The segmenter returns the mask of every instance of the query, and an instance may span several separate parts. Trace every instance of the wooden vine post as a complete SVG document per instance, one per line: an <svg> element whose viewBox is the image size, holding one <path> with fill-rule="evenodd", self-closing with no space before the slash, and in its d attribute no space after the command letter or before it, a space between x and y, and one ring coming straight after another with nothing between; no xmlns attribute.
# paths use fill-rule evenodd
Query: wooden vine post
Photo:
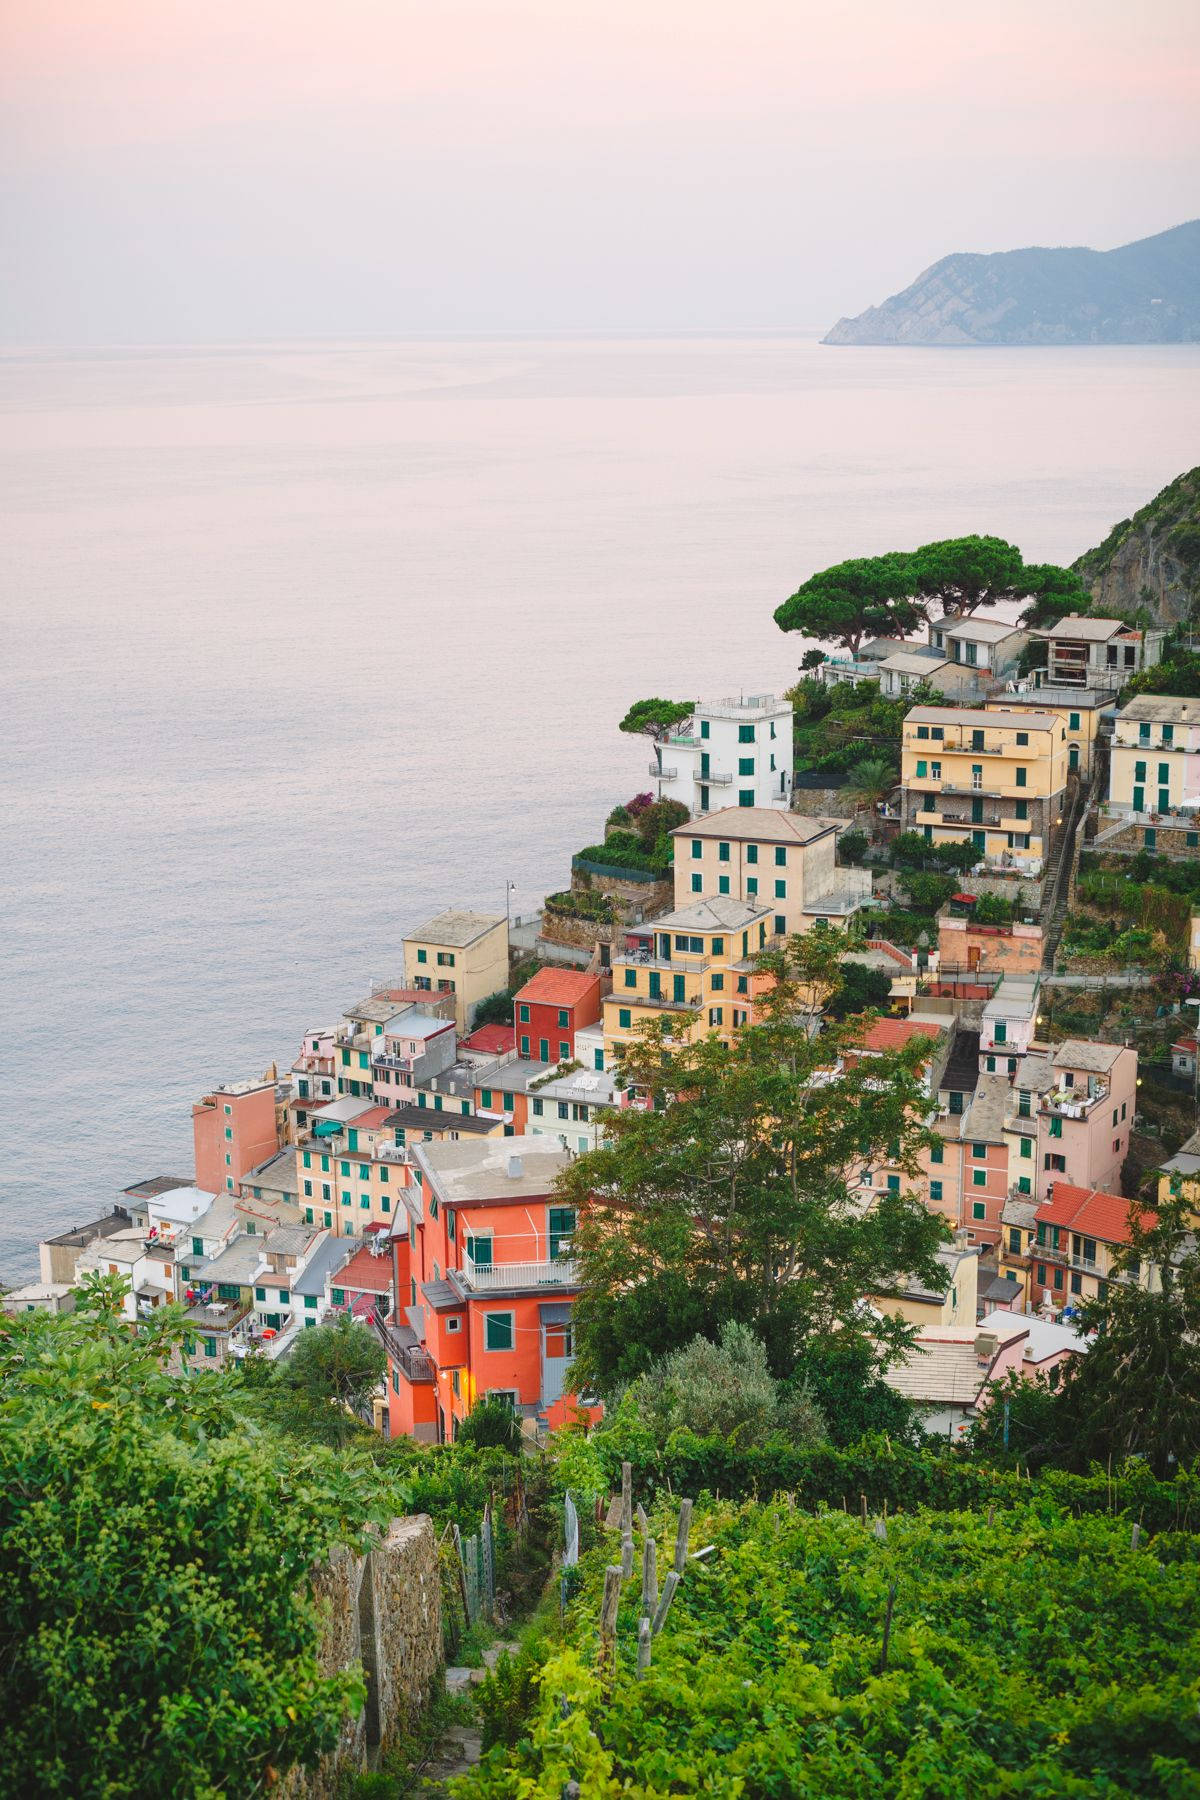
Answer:
<svg viewBox="0 0 1200 1800"><path fill-rule="evenodd" d="M600 1621L600 1662L602 1669L611 1672L615 1667L615 1648L617 1619L622 1580L621 1568L610 1565L606 1569Z"/></svg>
<svg viewBox="0 0 1200 1800"><path fill-rule="evenodd" d="M692 1503L691 1499L684 1499L681 1503L675 1550L674 1569L676 1576L681 1575L686 1565Z"/></svg>
<svg viewBox="0 0 1200 1800"><path fill-rule="evenodd" d="M647 1536L644 1543L642 1565L641 1611L652 1619L656 1609L658 1600L657 1565L657 1550L656 1542L652 1536Z"/></svg>

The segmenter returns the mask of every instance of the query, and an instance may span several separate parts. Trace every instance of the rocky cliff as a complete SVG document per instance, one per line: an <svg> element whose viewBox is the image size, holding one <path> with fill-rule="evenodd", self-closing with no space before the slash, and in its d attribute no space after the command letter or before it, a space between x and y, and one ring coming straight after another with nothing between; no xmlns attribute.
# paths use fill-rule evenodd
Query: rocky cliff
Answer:
<svg viewBox="0 0 1200 1800"><path fill-rule="evenodd" d="M1200 342L1200 219L1104 253L1085 248L1032 248L989 254L953 253L926 270L908 288L858 316L840 320L822 341L837 345L987 346Z"/></svg>
<svg viewBox="0 0 1200 1800"><path fill-rule="evenodd" d="M1193 616L1200 607L1200 470L1199 466L1175 479L1131 518L1116 525L1101 545L1085 554L1073 565L1098 603L1113 609L1147 608L1161 624L1175 624Z"/></svg>

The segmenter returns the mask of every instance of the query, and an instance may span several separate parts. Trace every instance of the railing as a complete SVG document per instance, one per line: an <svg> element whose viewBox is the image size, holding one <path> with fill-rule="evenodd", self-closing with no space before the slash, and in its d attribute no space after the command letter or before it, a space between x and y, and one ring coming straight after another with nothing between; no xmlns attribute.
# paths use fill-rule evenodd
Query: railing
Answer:
<svg viewBox="0 0 1200 1800"><path fill-rule="evenodd" d="M573 1258L563 1257L547 1261L529 1261L488 1264L476 1263L469 1253L464 1252L460 1274L467 1285L478 1291L492 1291L516 1288L573 1287L578 1285L577 1265Z"/></svg>
<svg viewBox="0 0 1200 1800"><path fill-rule="evenodd" d="M413 1059L409 1057L403 1057L387 1052L379 1052L372 1056L373 1066L405 1072L411 1072L413 1068Z"/></svg>
<svg viewBox="0 0 1200 1800"><path fill-rule="evenodd" d="M651 762L648 766L648 772L652 778L666 780L673 780L677 778L678 772L677 768L664 766Z"/></svg>
<svg viewBox="0 0 1200 1800"><path fill-rule="evenodd" d="M1109 1088L1102 1086L1089 1095L1074 1089L1062 1089L1042 1097L1040 1104L1042 1110L1060 1114L1071 1119L1083 1119L1098 1105L1109 1099Z"/></svg>
<svg viewBox="0 0 1200 1800"><path fill-rule="evenodd" d="M696 783L706 785L714 785L723 786L732 784L733 776L729 773L704 773L696 772L693 778Z"/></svg>

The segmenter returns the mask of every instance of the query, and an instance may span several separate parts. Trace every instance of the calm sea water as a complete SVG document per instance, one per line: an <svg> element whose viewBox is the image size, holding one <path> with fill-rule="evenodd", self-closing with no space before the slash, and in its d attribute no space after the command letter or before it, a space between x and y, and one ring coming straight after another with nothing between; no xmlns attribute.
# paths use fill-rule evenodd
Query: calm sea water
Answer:
<svg viewBox="0 0 1200 1800"><path fill-rule="evenodd" d="M645 749L614 729L631 698L781 688L793 680L800 647L772 625L772 607L825 562L978 529L1014 538L1036 560L1072 558L1199 455L1200 349L985 351L832 350L802 339L286 346L0 357L0 451L4 489L2 710L0 1277L32 1271L37 1237L107 1207L122 1184L156 1172L191 1173L189 1102L210 1084L290 1061L302 1033L399 968L402 933L445 903L502 909L509 878L520 910L568 880L570 851L597 836L610 804L647 785Z"/></svg>

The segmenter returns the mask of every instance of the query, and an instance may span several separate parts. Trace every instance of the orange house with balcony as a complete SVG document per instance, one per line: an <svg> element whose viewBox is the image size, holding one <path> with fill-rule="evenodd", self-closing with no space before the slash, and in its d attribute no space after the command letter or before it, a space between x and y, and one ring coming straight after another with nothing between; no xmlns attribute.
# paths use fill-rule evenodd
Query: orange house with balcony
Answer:
<svg viewBox="0 0 1200 1800"><path fill-rule="evenodd" d="M572 1158L541 1135L414 1145L414 1185L405 1193L407 1217L392 1236L397 1318L380 1332L388 1355L389 1422L392 1435L412 1435L424 1441L450 1441L478 1397L501 1395L521 1418L551 1426L563 1422L575 1406L569 1377L573 1354L571 1315L578 1282L570 1245L577 1215L554 1196L555 1179Z"/></svg>

